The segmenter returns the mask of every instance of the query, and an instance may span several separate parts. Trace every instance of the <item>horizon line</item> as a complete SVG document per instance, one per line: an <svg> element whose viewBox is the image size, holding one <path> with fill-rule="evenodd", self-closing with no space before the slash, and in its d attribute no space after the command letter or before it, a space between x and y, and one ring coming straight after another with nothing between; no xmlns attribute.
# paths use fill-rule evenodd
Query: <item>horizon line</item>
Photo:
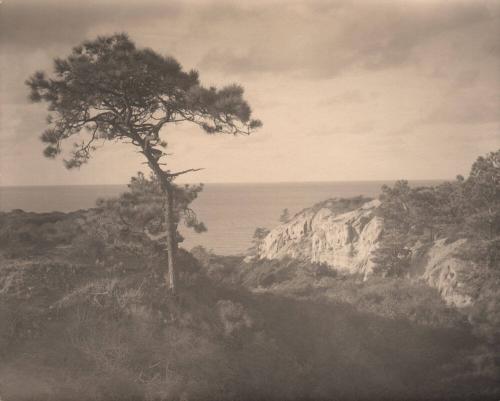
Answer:
<svg viewBox="0 0 500 401"><path fill-rule="evenodd" d="M177 185L196 185L200 184L221 185L262 185L285 184L312 184L331 183L376 182L393 182L401 180L405 180L409 182L428 181L438 181L442 182L447 181L452 181L456 178L419 178L415 179L399 178L393 178L391 179L345 180L331 180L303 181L269 181L265 182L253 181L207 182L178 182ZM30 184L8 185L4 185L0 184L0 188L25 187L65 187L106 186L126 186L130 183L125 183L93 184Z"/></svg>

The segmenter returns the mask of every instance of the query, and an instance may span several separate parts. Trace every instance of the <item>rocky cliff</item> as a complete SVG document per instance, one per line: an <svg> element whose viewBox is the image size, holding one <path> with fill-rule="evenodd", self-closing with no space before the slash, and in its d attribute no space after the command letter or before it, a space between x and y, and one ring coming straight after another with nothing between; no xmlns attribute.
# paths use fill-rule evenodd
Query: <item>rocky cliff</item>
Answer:
<svg viewBox="0 0 500 401"><path fill-rule="evenodd" d="M443 299L449 304L458 307L463 307L468 306L473 302L472 286L467 286L468 278L468 274L474 271L475 266L470 262L465 261L455 256L459 250L465 243L466 239L460 239L449 243L445 238L434 241L432 246L417 259L413 260L411 272L412 276L421 278L432 287L437 288Z"/></svg>
<svg viewBox="0 0 500 401"><path fill-rule="evenodd" d="M381 219L375 216L374 211L379 204L378 200L371 201L354 210L343 213L338 213L332 207L335 201L325 202L322 206L304 210L287 223L279 226L270 232L261 245L259 254L260 258L280 259L286 256L298 259L304 259L319 263L325 263L335 269L351 273L362 273L366 276L372 272L373 266L371 255L376 248L381 234L383 225Z"/></svg>
<svg viewBox="0 0 500 401"><path fill-rule="evenodd" d="M264 239L259 249L259 259L281 259L285 257L325 264L338 271L362 275L366 280L373 272L373 253L379 246L384 227L383 220L374 213L380 204L378 200L369 201L352 210L340 211L335 207L337 200L331 200L298 213L290 221L275 228ZM420 256L413 259L410 274L413 278L419 278L438 290L447 303L460 307L470 305L472 297L464 283L466 273L470 267L468 263L453 256L466 240L460 240L449 243L444 239L440 239L422 252L414 252Z"/></svg>

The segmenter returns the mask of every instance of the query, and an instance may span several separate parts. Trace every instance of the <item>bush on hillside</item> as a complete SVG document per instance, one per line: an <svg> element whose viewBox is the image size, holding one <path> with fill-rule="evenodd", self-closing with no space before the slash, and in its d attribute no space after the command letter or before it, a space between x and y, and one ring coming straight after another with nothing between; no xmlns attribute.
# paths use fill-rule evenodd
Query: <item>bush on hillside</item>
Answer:
<svg viewBox="0 0 500 401"><path fill-rule="evenodd" d="M478 158L472 166L469 175L466 179L460 176L454 181L426 187L410 187L407 181L398 181L391 187L384 185L380 196L381 204L377 212L384 220L384 230L381 240L381 245L375 253L374 261L377 266L375 270L383 275L400 276L407 274L409 266L406 255L416 243L432 243L439 238L447 238L451 239L466 238L469 242L458 256L475 263L479 263L488 268L496 269L500 263L500 150Z"/></svg>
<svg viewBox="0 0 500 401"><path fill-rule="evenodd" d="M436 302L439 298L400 281L364 283L359 279L334 273L325 266L291 260L242 262L242 258L217 256L200 249L196 253L203 265L185 251L179 251L182 287L177 298L167 297L162 278L165 262L163 254L143 253L125 270L116 269L112 261L119 259L118 248L110 247L101 265L58 263L20 265L3 267L0 291L8 302L18 305L14 316L0 310L5 321L22 316L21 322L14 320L0 330L4 344L0 370L11 369L8 383L0 377L2 396L15 400L16 382L37 380L50 390L49 400L109 400L216 399L225 400L257 398L264 399L328 399L333 394L343 398L370 399L375 394L384 394L391 399L414 395L414 389L425 383L425 394L444 395L451 388L442 384L439 368L444 364L456 365L455 353L468 347L474 341L460 325L437 324L434 320L445 315L441 305L431 303L426 310L420 300ZM36 335L13 338L11 334L13 325L25 332L33 329L22 322L38 324ZM239 283L261 291L256 294L232 283ZM221 283L213 282L217 276L223 278ZM220 265L210 269L212 261ZM479 388L473 382L469 388Z"/></svg>
<svg viewBox="0 0 500 401"><path fill-rule="evenodd" d="M10 213L4 213L0 212L0 249L5 257L14 258L28 257L34 255L42 255L48 251L58 246L66 246L70 244L73 239L81 233L81 223L83 220L84 212L78 212L67 214L57 212L49 213L28 213L21 210L17 210Z"/></svg>
<svg viewBox="0 0 500 401"><path fill-rule="evenodd" d="M71 252L72 256L79 260L89 262L98 262L104 258L106 250L107 245L105 241L97 235L92 235L87 233L83 233L73 239Z"/></svg>

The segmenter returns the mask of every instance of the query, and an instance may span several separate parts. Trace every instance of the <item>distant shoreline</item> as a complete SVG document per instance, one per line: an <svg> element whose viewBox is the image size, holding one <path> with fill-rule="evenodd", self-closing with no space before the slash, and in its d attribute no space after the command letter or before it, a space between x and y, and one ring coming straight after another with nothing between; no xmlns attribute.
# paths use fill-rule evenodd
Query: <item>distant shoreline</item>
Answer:
<svg viewBox="0 0 500 401"><path fill-rule="evenodd" d="M247 185L252 186L287 185L315 185L324 184L347 183L383 183L394 182L405 179L400 177L399 179L363 180L345 180L323 181L288 181L266 182L200 182L204 185L227 186L244 186ZM127 187L127 182L122 184L61 184L39 185L0 185L0 189L7 188L35 188L86 187ZM427 184L432 183L437 183L454 180L452 177L447 179L409 179L407 180L410 184L421 183ZM194 181L192 182L177 182L178 185L195 185L201 183Z"/></svg>

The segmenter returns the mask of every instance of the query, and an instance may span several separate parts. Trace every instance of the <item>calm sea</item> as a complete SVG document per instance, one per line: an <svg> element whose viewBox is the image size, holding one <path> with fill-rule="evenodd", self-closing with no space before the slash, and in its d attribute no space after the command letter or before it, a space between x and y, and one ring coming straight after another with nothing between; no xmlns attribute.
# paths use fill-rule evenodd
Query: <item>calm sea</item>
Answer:
<svg viewBox="0 0 500 401"><path fill-rule="evenodd" d="M199 234L192 233L185 229L181 231L186 238L183 247L189 249L196 245L201 245L220 254L235 254L242 253L249 247L253 233L256 227L272 228L277 225L282 209L287 208L293 214L320 201L333 197L350 197L360 195L373 197L377 196L383 184L393 184L390 181L350 182L290 183L255 184L206 184L204 189L192 206L209 230L205 233ZM18 187L0 187L0 210L5 211L16 209L38 212L61 211L66 212L93 207L97 198L115 196L126 190L126 185L112 185L110 186L40 186ZM411 185L432 185L440 181L413 181Z"/></svg>

